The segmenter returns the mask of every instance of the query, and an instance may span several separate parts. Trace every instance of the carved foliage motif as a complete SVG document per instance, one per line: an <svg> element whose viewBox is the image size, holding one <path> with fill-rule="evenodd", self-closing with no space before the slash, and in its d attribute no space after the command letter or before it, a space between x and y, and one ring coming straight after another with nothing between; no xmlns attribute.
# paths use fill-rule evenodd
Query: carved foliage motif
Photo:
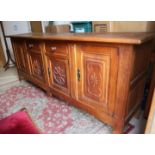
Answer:
<svg viewBox="0 0 155 155"><path fill-rule="evenodd" d="M97 62L89 61L87 59L86 64L86 73L85 71L86 76L85 74L86 80L85 78L86 82L86 86L85 88L87 93L85 93L93 98L98 99L99 99L102 94L102 68L103 68L102 64L101 64Z"/></svg>
<svg viewBox="0 0 155 155"><path fill-rule="evenodd" d="M67 87L67 82L66 69L65 64L61 63L57 63L55 62L53 66L53 78L55 83L61 86L66 87Z"/></svg>
<svg viewBox="0 0 155 155"><path fill-rule="evenodd" d="M41 78L43 78L43 73L44 75L43 71L43 67L41 55L31 55L32 61L32 66L33 74L38 77Z"/></svg>
<svg viewBox="0 0 155 155"><path fill-rule="evenodd" d="M33 65L34 73L40 76L42 75L42 70L43 72L42 67L39 61L35 59L33 62Z"/></svg>

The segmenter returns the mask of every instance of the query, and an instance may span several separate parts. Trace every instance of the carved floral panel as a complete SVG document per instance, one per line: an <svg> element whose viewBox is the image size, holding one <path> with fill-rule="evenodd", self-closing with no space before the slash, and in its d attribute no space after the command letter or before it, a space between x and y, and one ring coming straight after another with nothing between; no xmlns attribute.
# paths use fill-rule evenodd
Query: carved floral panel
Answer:
<svg viewBox="0 0 155 155"><path fill-rule="evenodd" d="M43 66L42 62L41 57L40 55L34 55L30 56L32 57L32 66L33 74L39 78L43 78Z"/></svg>
<svg viewBox="0 0 155 155"><path fill-rule="evenodd" d="M66 68L65 63L61 62L57 62L59 61L53 63L53 79L54 83L55 83L60 86L66 87L67 89L67 79Z"/></svg>
<svg viewBox="0 0 155 155"><path fill-rule="evenodd" d="M34 60L33 65L34 73L40 76L42 75L42 68L40 63L38 62L40 61Z"/></svg>

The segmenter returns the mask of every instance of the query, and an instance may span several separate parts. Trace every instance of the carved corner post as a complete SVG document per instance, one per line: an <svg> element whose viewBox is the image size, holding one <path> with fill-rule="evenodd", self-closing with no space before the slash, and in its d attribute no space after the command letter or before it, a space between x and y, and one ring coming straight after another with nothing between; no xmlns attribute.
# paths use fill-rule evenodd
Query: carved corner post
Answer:
<svg viewBox="0 0 155 155"><path fill-rule="evenodd" d="M151 105L153 95L155 84L155 52L154 50L151 54L150 61L151 66L152 64L152 69L151 78L149 90L148 94L145 108L144 113L144 117L147 118L148 118L149 113Z"/></svg>
<svg viewBox="0 0 155 155"><path fill-rule="evenodd" d="M17 52L16 45L17 47L16 43L12 37L11 39L11 43L13 50L13 52L16 64L17 70L19 81L21 81L25 78L24 77L20 75L19 70L20 66L18 61L17 58L17 54L16 50Z"/></svg>
<svg viewBox="0 0 155 155"><path fill-rule="evenodd" d="M116 97L116 103L114 119L113 126L113 133L122 133L125 125L125 117L127 105L128 96L130 85L130 80L133 68L134 58L134 53L133 46L131 45L123 45L125 46L120 46L119 51L119 65L117 86Z"/></svg>
<svg viewBox="0 0 155 155"><path fill-rule="evenodd" d="M47 87L46 92L49 97L52 97L53 96L51 90L50 89L50 85L52 74L51 64L49 60L50 60L49 55L47 55L45 47L45 43L43 41L40 47L42 52L41 53L42 60L44 60L43 63L44 72L45 74L44 73L46 84L47 86L45 87Z"/></svg>

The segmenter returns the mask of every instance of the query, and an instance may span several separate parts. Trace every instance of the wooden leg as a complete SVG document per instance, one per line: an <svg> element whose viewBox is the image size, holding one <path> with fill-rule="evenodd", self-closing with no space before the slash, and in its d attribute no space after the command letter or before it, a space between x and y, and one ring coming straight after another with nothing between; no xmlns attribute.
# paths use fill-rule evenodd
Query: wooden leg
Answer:
<svg viewBox="0 0 155 155"><path fill-rule="evenodd" d="M113 134L123 134L123 132L124 126L123 128L121 127L117 127L116 129L116 126L113 130Z"/></svg>
<svg viewBox="0 0 155 155"><path fill-rule="evenodd" d="M22 77L20 75L19 77L19 81L21 82L22 81Z"/></svg>
<svg viewBox="0 0 155 155"><path fill-rule="evenodd" d="M47 91L47 95L50 97L52 97L52 95L51 91Z"/></svg>
<svg viewBox="0 0 155 155"><path fill-rule="evenodd" d="M119 120L120 121L116 121L115 125L113 127L113 134L123 134L124 126L124 122ZM117 122L118 122L118 123L117 124Z"/></svg>
<svg viewBox="0 0 155 155"><path fill-rule="evenodd" d="M19 76L19 80L20 82L25 79L24 78L23 76Z"/></svg>

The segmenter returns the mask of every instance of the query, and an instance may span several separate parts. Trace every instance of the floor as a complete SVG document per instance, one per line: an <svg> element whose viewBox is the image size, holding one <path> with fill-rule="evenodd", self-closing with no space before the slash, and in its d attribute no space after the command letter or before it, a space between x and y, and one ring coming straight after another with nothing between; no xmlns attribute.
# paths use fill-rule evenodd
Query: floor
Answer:
<svg viewBox="0 0 155 155"><path fill-rule="evenodd" d="M5 71L4 68L0 68L0 86L4 85L5 84L10 82L17 81L18 80L18 76L17 71L15 67L13 67L9 68L9 69Z"/></svg>
<svg viewBox="0 0 155 155"><path fill-rule="evenodd" d="M7 84L14 86L19 85L17 84L21 84L20 83L18 79L18 76L17 71L15 67L11 68L6 71L3 71L5 70L1 68L0 71L0 89L2 90L6 88ZM132 119L129 124L131 126L127 126L126 133L134 134L143 133L145 128L146 122L145 118L144 120L143 117L143 111L139 110L136 114ZM75 113L78 115L79 114L82 116L80 117L84 117L85 113L84 116L81 112L77 113L79 112ZM82 131L80 130L74 130L77 131ZM74 111L76 111L75 109L77 108L74 108ZM89 116L90 115L86 116L88 118ZM93 120L92 118L91 122ZM75 126L79 127L76 125L75 125ZM102 131L101 133L103 133Z"/></svg>

